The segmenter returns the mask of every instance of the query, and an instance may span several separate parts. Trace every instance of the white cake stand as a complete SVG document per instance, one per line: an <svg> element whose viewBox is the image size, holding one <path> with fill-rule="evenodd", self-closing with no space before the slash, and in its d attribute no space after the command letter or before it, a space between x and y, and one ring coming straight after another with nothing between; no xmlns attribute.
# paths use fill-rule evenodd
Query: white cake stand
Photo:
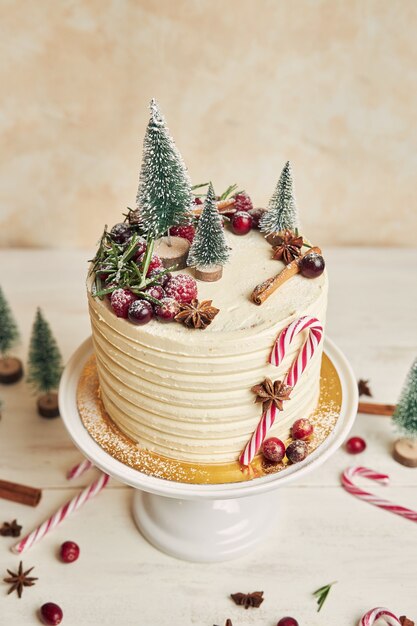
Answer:
<svg viewBox="0 0 417 626"><path fill-rule="evenodd" d="M60 414L73 441L83 454L96 466L119 481L134 487L133 516L138 527L149 542L167 554L186 560L202 562L222 561L238 557L265 537L269 528L279 522L279 487L305 475L323 463L335 452L345 439L353 423L357 412L358 396L356 381L350 366L341 352L330 340L326 338L324 349L338 372L342 388L342 407L336 426L326 440L301 463L291 466L280 472L245 482L205 485L180 483L144 474L116 460L97 444L85 428L78 413L76 395L78 382L84 366L92 351L91 337L81 345L71 358L62 376L59 393Z"/></svg>

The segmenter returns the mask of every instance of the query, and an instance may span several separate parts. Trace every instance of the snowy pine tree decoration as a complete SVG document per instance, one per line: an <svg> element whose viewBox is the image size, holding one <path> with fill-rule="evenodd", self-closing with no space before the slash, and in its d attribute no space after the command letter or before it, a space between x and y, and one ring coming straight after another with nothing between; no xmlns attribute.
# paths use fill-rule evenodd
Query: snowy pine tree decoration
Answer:
<svg viewBox="0 0 417 626"><path fill-rule="evenodd" d="M417 358L413 364L409 372L397 406L393 416L393 420L396 425L403 433L407 437L417 438Z"/></svg>
<svg viewBox="0 0 417 626"><path fill-rule="evenodd" d="M0 286L0 355L4 358L12 347L16 344L19 339L19 331L11 310Z"/></svg>
<svg viewBox="0 0 417 626"><path fill-rule="evenodd" d="M62 362L61 355L48 323L45 319L40 309L38 307L32 329L29 352L28 373L28 382L31 383L38 392L48 393L58 387L62 370Z"/></svg>
<svg viewBox="0 0 417 626"><path fill-rule="evenodd" d="M229 257L229 248L227 244L221 218L217 209L216 198L212 184L210 183L208 189L201 216L199 220L194 240L191 246L187 262L188 266L195 266L203 268L213 268L213 266L223 266L227 261ZM217 278L206 279L209 280L217 280Z"/></svg>
<svg viewBox="0 0 417 626"><path fill-rule="evenodd" d="M187 170L180 154L169 132L165 121L159 110L157 103L153 98L150 105L151 114L144 139L143 156L136 202L141 216L141 225L144 232L155 239L166 234L171 226L183 224L189 221L193 199L191 188L191 183Z"/></svg>
<svg viewBox="0 0 417 626"><path fill-rule="evenodd" d="M285 165L282 171L274 193L269 202L268 210L262 217L260 221L260 230L268 235L277 232L287 230L294 231L298 226L298 220L297 209L293 189L293 180L290 162L288 161Z"/></svg>

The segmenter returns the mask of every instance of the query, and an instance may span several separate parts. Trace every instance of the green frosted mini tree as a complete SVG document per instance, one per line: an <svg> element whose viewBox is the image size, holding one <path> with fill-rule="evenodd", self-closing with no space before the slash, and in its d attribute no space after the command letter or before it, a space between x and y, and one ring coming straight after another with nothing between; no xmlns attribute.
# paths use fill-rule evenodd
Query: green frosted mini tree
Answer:
<svg viewBox="0 0 417 626"><path fill-rule="evenodd" d="M397 427L408 437L413 438L417 438L417 358L413 364L409 372L396 409L393 416L393 420Z"/></svg>
<svg viewBox="0 0 417 626"><path fill-rule="evenodd" d="M29 352L28 369L28 381L38 392L47 394L58 387L62 371L62 360L61 355L48 323L45 319L40 309L38 307L32 329Z"/></svg>
<svg viewBox="0 0 417 626"><path fill-rule="evenodd" d="M11 310L0 286L0 354L2 358L5 358L9 351L19 340L19 331Z"/></svg>
<svg viewBox="0 0 417 626"><path fill-rule="evenodd" d="M216 198L212 184L210 183L208 189L201 216L199 220L195 236L188 255L187 264L190 266L198 266L207 267L217 265L223 266L227 261L229 257L229 248L226 241L221 218L217 209Z"/></svg>
<svg viewBox="0 0 417 626"><path fill-rule="evenodd" d="M293 180L290 162L287 162L282 171L274 193L269 201L268 210L262 217L260 221L260 230L268 235L277 232L285 230L295 231L298 226L298 220L297 209L293 189Z"/></svg>
<svg viewBox="0 0 417 626"><path fill-rule="evenodd" d="M183 224L189 221L193 199L190 179L187 170L180 154L169 132L165 121L159 110L157 103L153 98L150 105L151 114L144 139L143 156L137 195L137 207L140 212L141 220L141 226L144 232L154 238L167 234L171 226Z"/></svg>

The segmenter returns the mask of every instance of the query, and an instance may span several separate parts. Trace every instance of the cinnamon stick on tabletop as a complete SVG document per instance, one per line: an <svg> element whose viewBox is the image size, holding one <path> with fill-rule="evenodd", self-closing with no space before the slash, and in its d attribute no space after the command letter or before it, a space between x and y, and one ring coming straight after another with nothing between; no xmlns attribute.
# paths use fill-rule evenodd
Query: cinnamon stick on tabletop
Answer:
<svg viewBox="0 0 417 626"><path fill-rule="evenodd" d="M10 500L22 504L35 507L40 501L42 493L40 489L35 488L7 481L0 480L0 498Z"/></svg>
<svg viewBox="0 0 417 626"><path fill-rule="evenodd" d="M367 402L359 402L358 409L358 413L374 415L388 416L392 416L395 410L396 406L397 405L375 403Z"/></svg>

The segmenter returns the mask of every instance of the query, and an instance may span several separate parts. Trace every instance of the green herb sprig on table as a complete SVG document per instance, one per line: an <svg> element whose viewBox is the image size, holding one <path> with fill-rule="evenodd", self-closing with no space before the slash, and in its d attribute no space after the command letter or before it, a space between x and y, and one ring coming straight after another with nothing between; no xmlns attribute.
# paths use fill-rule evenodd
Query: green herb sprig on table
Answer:
<svg viewBox="0 0 417 626"><path fill-rule="evenodd" d="M321 609L328 595L331 588L338 581L335 581L318 589L314 592L313 593L317 600L318 607L317 611L319 612Z"/></svg>

